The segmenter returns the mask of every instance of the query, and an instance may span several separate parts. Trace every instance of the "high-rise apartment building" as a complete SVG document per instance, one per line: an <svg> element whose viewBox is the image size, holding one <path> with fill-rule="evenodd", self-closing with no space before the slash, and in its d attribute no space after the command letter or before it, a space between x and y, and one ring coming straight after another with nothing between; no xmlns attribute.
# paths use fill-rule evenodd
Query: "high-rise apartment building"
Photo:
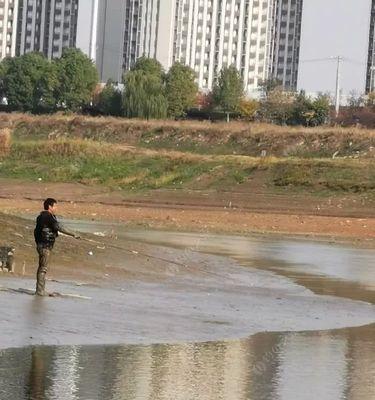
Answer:
<svg viewBox="0 0 375 400"><path fill-rule="evenodd" d="M218 72L225 66L234 65L240 70L244 80L245 87L248 92L256 90L260 81L268 77L272 40L272 24L273 0L147 0L143 1L127 0L120 2L116 0L102 0L98 33L100 43L99 48L98 65L102 80L112 79L120 80L124 69L129 69L136 59L143 55L154 57L160 61L166 70L178 60L196 70L199 87L203 89L211 89Z"/></svg>
<svg viewBox="0 0 375 400"><path fill-rule="evenodd" d="M275 0L273 14L273 35L270 68L270 76L280 81L285 89L290 90L296 90L298 77L299 55L300 50L301 30L303 0Z"/></svg>
<svg viewBox="0 0 375 400"><path fill-rule="evenodd" d="M4 0L0 2L0 60L4 58L9 56L11 57L15 55L16 45L17 20L18 10L18 0Z"/></svg>
<svg viewBox="0 0 375 400"><path fill-rule="evenodd" d="M100 0L98 16L97 35L97 46L96 63L100 77L102 82L106 82L109 78L120 83L124 67L124 44L125 26L130 23L126 18L126 4L127 0L122 1L110 0Z"/></svg>
<svg viewBox="0 0 375 400"><path fill-rule="evenodd" d="M156 58L166 70L175 62L179 61L191 67L196 72L199 88L210 91L221 68L233 65L240 71L246 92L255 95L261 81L271 77L279 78L287 89L295 89L297 79L302 0L19 0L16 55L34 51L41 51L50 58L60 57L64 47L79 47L96 62L102 81L112 80L121 82L123 70L129 70L140 56Z"/></svg>
<svg viewBox="0 0 375 400"><path fill-rule="evenodd" d="M273 1L269 0L250 1L246 0L179 0L176 15L175 42L174 60L183 62L191 67L197 73L199 88L210 90L219 71L224 67L234 65L240 71L243 78L245 90L250 93L256 90L260 81L268 78L268 65L270 57Z"/></svg>
<svg viewBox="0 0 375 400"><path fill-rule="evenodd" d="M368 58L367 62L366 83L366 93L373 92L375 89L375 0L372 0L371 9L370 25L369 32L369 37Z"/></svg>
<svg viewBox="0 0 375 400"><path fill-rule="evenodd" d="M106 81L110 78L116 81L121 81L123 71L129 69L139 57L144 56L158 59L166 69L171 65L173 54L174 21L176 0L146 0L142 1L136 0L100 0L97 39L97 65L102 81Z"/></svg>
<svg viewBox="0 0 375 400"><path fill-rule="evenodd" d="M50 58L56 58L61 56L63 48L70 47L75 47L78 11L78 0L19 0L18 22L17 33L17 43L16 54L21 55L26 53L35 51L42 52Z"/></svg>

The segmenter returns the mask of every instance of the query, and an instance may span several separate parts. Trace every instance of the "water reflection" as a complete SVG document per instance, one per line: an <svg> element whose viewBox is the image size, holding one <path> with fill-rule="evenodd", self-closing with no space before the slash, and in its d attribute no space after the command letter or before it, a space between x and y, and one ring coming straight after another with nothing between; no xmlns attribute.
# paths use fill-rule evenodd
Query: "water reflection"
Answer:
<svg viewBox="0 0 375 400"><path fill-rule="evenodd" d="M375 250L358 248L347 245L329 244L304 240L287 240L275 237L251 237L179 232L173 232L150 230L130 230L120 224L112 224L83 221L68 221L75 229L85 232L93 233L99 231L105 234L114 233L121 240L133 240L147 243L229 256L237 259L253 267L280 269L302 273L307 273L317 276L331 277L343 281L356 282L364 288L370 290L375 290Z"/></svg>
<svg viewBox="0 0 375 400"><path fill-rule="evenodd" d="M374 272L375 262L375 249L364 249L347 246L327 244L316 242L287 240L275 238L263 238L187 233L164 232L150 231L128 231L117 226L116 234L125 238L156 244L186 248L209 253L227 255L248 263L255 267L262 261L274 266L279 266L283 269L287 267L294 271L330 277L352 282L357 282L370 289L375 289L375 276Z"/></svg>
<svg viewBox="0 0 375 400"><path fill-rule="evenodd" d="M256 400L260 399L285 400L373 400L375 396L375 326L328 332L300 333L271 333L259 334L246 340L229 342L193 344L141 346L71 347L37 347L2 351L0 358L0 399L5 400L56 400L75 400L85 399L118 400L122 399L177 400L199 399L204 400Z"/></svg>
<svg viewBox="0 0 375 400"><path fill-rule="evenodd" d="M145 231L130 231L116 225L115 230L120 239L135 240L153 244L170 246L219 255L229 256L237 260L242 264L254 268L270 271L287 277L318 294L331 295L369 302L375 304L375 249L363 249L347 246L327 244L317 242L284 240L270 237L261 238L207 234ZM95 225L88 224L83 226L79 225L80 229L92 232ZM107 226L100 226L104 231Z"/></svg>
<svg viewBox="0 0 375 400"><path fill-rule="evenodd" d="M263 333L241 341L195 344L139 346L65 347L37 347L18 350L7 350L0 353L0 400L11 400L95 400L145 399L152 400L357 400L375 400L375 325L368 327L332 331L301 333ZM317 292L364 300L375 304L374 251L311 243L220 236L150 232L128 232L117 227L119 237L231 256L250 266L277 272L294 279ZM98 230L96 226L87 226L87 231Z"/></svg>

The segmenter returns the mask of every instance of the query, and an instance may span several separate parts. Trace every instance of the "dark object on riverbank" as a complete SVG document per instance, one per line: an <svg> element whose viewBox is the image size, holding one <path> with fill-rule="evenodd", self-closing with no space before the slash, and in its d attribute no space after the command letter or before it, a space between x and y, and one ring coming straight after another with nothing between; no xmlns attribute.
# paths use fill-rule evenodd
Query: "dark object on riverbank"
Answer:
<svg viewBox="0 0 375 400"><path fill-rule="evenodd" d="M4 272L14 272L14 257L15 249L11 247L7 246L0 246L0 269Z"/></svg>

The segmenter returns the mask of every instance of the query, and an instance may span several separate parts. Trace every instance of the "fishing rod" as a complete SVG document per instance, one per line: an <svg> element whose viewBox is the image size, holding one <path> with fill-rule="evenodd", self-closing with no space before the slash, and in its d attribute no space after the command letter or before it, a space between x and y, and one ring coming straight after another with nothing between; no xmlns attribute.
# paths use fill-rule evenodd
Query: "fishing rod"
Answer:
<svg viewBox="0 0 375 400"><path fill-rule="evenodd" d="M126 252L130 254L141 255L150 258L165 262L171 264L186 268L187 266L188 265L175 261L173 261L152 255L148 254L148 253L130 250L120 246L112 245L111 244L107 245L105 243L91 239L87 238L82 238L80 239L90 243L102 246L107 247ZM205 274L221 278L221 275L215 272L207 271L206 269Z"/></svg>
<svg viewBox="0 0 375 400"><path fill-rule="evenodd" d="M123 247L114 245L112 244L108 244L108 245L102 242L91 239L85 238L80 238L83 240L87 242L102 246L107 247L126 252L130 254L137 255L142 255L142 256L150 258L169 263L184 267L186 267L186 265L182 263L175 261L173 261L159 257L146 253L138 251L130 250Z"/></svg>

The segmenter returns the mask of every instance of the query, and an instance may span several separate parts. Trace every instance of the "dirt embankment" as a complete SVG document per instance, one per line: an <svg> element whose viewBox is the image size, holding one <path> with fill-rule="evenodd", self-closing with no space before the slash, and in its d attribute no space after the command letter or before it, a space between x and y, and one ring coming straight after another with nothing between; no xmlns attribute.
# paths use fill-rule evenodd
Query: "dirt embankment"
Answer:
<svg viewBox="0 0 375 400"><path fill-rule="evenodd" d="M40 182L34 183L15 180L0 179L0 209L8 213L36 215L40 210L42 199L50 196L58 198L60 202L60 214L67 218L111 221L120 222L131 226L188 231L215 232L234 234L269 233L300 235L321 238L355 240L371 246L375 244L375 222L374 207L367 202L361 203L354 195L336 199L327 198L319 199L314 196L282 194L277 196L270 193L253 191L251 186L247 192L234 192L177 191L161 190L149 192L142 195L129 195L122 191L111 191L104 187L75 184L47 183Z"/></svg>
<svg viewBox="0 0 375 400"><path fill-rule="evenodd" d="M334 197L344 193L354 193L374 198L375 188L374 132L356 129L317 128L313 129L279 127L270 125L237 123L225 124L215 124L187 121L183 122L163 121L143 121L109 118L68 117L59 115L38 117L19 114L1 114L0 119L0 135L11 132L11 140L6 140L0 164L0 176L34 180L40 178L46 181L98 184L134 191L165 188L212 190L236 192L241 187L257 182L276 191L280 188L319 192L329 191Z"/></svg>
<svg viewBox="0 0 375 400"><path fill-rule="evenodd" d="M104 219L157 228L209 231L246 234L250 232L270 232L372 240L375 236L374 205L375 171L374 160L375 131L351 128L343 129L326 127L311 129L240 123L218 124L195 122L149 121L57 115L49 116L32 116L21 114L0 114L0 129L11 131L12 139L9 151L0 164L0 207L12 213L37 213L43 198L51 196L63 201L62 214L67 217ZM260 158L262 154L275 157Z"/></svg>
<svg viewBox="0 0 375 400"><path fill-rule="evenodd" d="M204 153L248 155L257 157L263 155L279 157L295 156L300 157L337 157L360 158L375 158L375 131L353 128L327 127L310 128L296 127L282 127L266 124L253 124L238 122L233 122L229 124L191 121L145 121L106 117L65 116L61 115L45 116L33 116L22 114L0 114L0 128L11 128L17 137L28 138L81 138L155 148L177 149Z"/></svg>

